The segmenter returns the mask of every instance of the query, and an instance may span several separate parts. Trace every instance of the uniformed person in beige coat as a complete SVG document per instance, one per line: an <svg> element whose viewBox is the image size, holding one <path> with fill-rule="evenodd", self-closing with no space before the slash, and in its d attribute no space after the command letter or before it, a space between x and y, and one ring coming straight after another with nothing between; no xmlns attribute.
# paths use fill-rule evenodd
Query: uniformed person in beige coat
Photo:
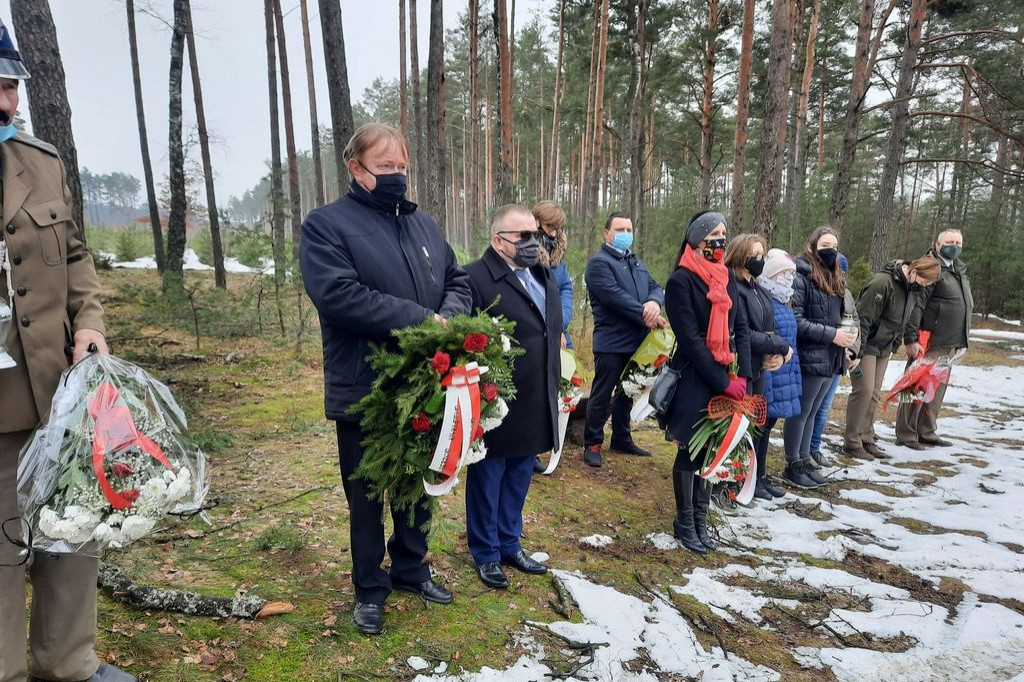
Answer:
<svg viewBox="0 0 1024 682"><path fill-rule="evenodd" d="M35 427L48 416L51 400L62 372L94 345L99 352L106 352L99 283L92 260L71 217L71 195L65 180L65 169L54 147L14 129L13 121L19 102L19 82L29 77L5 27L0 22L0 233L5 253L0 274L0 294L13 308L13 320L6 338L7 349L17 365L0 371L0 521L18 517L16 478L19 452ZM17 548L0 535L0 678L0 682L25 682L27 678L26 634L29 642L33 680L127 682L137 678L99 661L95 653L97 559L69 554L56 558L36 554L25 568ZM26 573L32 585L30 632L26 633ZM13 535L21 524L7 523L5 529Z"/></svg>

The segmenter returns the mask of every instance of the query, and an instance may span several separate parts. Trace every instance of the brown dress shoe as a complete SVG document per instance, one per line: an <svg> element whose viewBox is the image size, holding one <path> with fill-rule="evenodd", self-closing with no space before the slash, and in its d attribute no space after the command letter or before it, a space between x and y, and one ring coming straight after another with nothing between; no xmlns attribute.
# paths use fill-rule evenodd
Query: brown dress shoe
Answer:
<svg viewBox="0 0 1024 682"><path fill-rule="evenodd" d="M918 442L907 442L897 441L896 445L908 448L917 451L922 451L927 449L926 446Z"/></svg>
<svg viewBox="0 0 1024 682"><path fill-rule="evenodd" d="M854 447L844 446L842 449L842 453L846 456L867 461L872 461L876 458L862 447Z"/></svg>
<svg viewBox="0 0 1024 682"><path fill-rule="evenodd" d="M862 446L864 450L876 458L881 459L889 459L892 457L874 443L864 443Z"/></svg>

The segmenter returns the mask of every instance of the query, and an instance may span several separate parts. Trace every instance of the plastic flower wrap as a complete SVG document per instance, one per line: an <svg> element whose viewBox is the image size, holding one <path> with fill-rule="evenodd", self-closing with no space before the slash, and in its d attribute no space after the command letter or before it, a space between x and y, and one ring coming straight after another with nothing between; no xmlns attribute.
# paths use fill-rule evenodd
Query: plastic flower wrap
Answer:
<svg viewBox="0 0 1024 682"><path fill-rule="evenodd" d="M32 550L98 556L107 548L121 548L153 532L168 514L200 513L209 487L205 454L185 437L188 422L168 388L141 368L109 355L90 355L65 372L55 393L48 421L36 430L20 455L18 471L18 503Z"/></svg>
<svg viewBox="0 0 1024 682"><path fill-rule="evenodd" d="M649 403L650 391L662 367L671 357L675 343L675 336L669 328L651 330L628 362L622 374L620 381L621 390L634 402L630 417L632 422L639 422L654 414L654 409Z"/></svg>
<svg viewBox="0 0 1024 682"><path fill-rule="evenodd" d="M748 395L738 401L723 395L711 398L704 415L697 423L688 445L691 457L702 464L695 473L698 477L713 482L742 482L743 486L738 496L730 494L730 498L745 505L752 499L757 475L757 467L753 441L758 433L758 428L766 424L767 404L762 395Z"/></svg>
<svg viewBox="0 0 1024 682"><path fill-rule="evenodd" d="M883 403L883 411L887 411L889 404L895 402L902 404L929 404L934 400L937 390L941 385L949 383L952 366L965 352L961 351L951 356L942 356L936 359L928 359L921 357L913 361L903 375L889 391Z"/></svg>

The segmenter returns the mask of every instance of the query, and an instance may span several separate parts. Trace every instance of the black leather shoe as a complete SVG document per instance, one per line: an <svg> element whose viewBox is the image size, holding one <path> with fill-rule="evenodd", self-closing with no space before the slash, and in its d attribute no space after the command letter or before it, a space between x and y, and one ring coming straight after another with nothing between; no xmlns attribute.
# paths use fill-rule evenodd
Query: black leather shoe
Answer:
<svg viewBox="0 0 1024 682"><path fill-rule="evenodd" d="M951 441L937 437L930 439L920 439L919 441L922 445L931 447L935 446L942 447L948 447L954 445Z"/></svg>
<svg viewBox="0 0 1024 682"><path fill-rule="evenodd" d="M440 604L450 604L453 600L453 595L451 591L429 579L418 584L410 584L392 579L392 585L394 589L417 594L428 601Z"/></svg>
<svg viewBox="0 0 1024 682"><path fill-rule="evenodd" d="M585 464L594 467L602 467L602 454L600 445L591 445L585 447L583 451L583 459Z"/></svg>
<svg viewBox="0 0 1024 682"><path fill-rule="evenodd" d="M535 456L533 464L533 473L538 474L545 472L546 467L539 457Z"/></svg>
<svg viewBox="0 0 1024 682"><path fill-rule="evenodd" d="M926 449L926 446L918 442L909 442L896 441L896 445L908 448L912 450L918 451L922 451Z"/></svg>
<svg viewBox="0 0 1024 682"><path fill-rule="evenodd" d="M544 564L534 560L527 555L521 550L514 555L501 557L501 563L508 566L515 568L520 571L528 574L539 575L548 572L548 567Z"/></svg>
<svg viewBox="0 0 1024 682"><path fill-rule="evenodd" d="M500 562L488 562L483 564L477 564L477 573L481 580L487 587L495 589L507 589L509 585L508 579L501 567Z"/></svg>
<svg viewBox="0 0 1024 682"><path fill-rule="evenodd" d="M610 449L618 453L641 457L648 457L652 456L652 452L648 450L638 447L633 441L625 444L618 444L612 443Z"/></svg>
<svg viewBox="0 0 1024 682"><path fill-rule="evenodd" d="M353 615L353 622L358 630L362 633L368 635L374 635L379 634L382 630L382 605L378 604L362 603L356 603Z"/></svg>

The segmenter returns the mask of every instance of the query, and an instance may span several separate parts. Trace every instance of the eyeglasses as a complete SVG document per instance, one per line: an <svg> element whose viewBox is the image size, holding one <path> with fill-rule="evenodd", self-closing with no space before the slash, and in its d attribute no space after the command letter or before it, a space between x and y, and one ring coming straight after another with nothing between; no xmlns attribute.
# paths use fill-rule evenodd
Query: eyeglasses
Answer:
<svg viewBox="0 0 1024 682"><path fill-rule="evenodd" d="M532 238L539 239L540 235L540 231L523 230L521 231L501 231L497 234L514 234L519 235L519 241L527 241ZM511 241L510 239L505 241Z"/></svg>

